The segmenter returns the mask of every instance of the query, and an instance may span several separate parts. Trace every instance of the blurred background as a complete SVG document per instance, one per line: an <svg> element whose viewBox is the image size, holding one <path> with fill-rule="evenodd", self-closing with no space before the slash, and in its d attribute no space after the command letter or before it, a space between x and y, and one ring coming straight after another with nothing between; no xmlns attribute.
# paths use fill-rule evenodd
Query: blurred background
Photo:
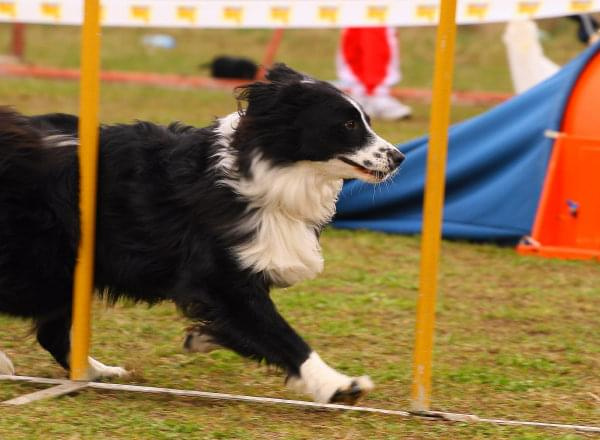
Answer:
<svg viewBox="0 0 600 440"><path fill-rule="evenodd" d="M104 28L102 39L102 69L210 76L210 62L218 55L225 54L248 58L260 63L273 31L267 30L203 30L179 29L156 32L148 29ZM229 113L236 108L230 92L198 90L166 90L148 86L102 84L101 119L106 122L148 119L163 122L179 120L194 124L205 124L215 116ZM513 90L506 52L502 38L505 24L489 24L480 26L459 26L457 38L454 89L460 91L478 91L509 92ZM338 49L340 30L307 30L286 30L275 59L316 77L329 80L336 80L335 56ZM20 110L29 113L59 110L76 114L78 83L3 78L0 84L0 98L2 103L17 105ZM79 64L79 29L74 27L27 25L24 61L37 65L76 69ZM429 88L432 82L435 31L433 27L401 28L398 34L403 88ZM541 32L541 42L548 58L561 66L585 48L576 38L577 23L566 19L552 19L538 21ZM427 129L428 104L408 102L414 109L414 118L401 124L377 123L376 127L392 142L399 142L425 133ZM487 106L456 106L453 110L453 120L458 121L484 111ZM157 33L169 35L174 39L173 47L165 48L147 44L149 36ZM11 26L3 23L0 27L0 47L9 52L11 37Z"/></svg>
<svg viewBox="0 0 600 440"><path fill-rule="evenodd" d="M444 240L434 364L433 408L496 417L533 419L567 423L597 423L600 418L600 343L600 272L597 262L552 260L518 256L512 247ZM272 293L283 314L334 367L350 374L370 374L377 386L364 405L403 409L408 408L420 253L420 237L328 229L322 239L327 270L318 279ZM21 408L1 409L0 438L126 438L295 439L502 438L512 439L585 438L578 434L496 426L431 423L387 417L318 412L163 397L87 392L73 398L67 397ZM221 349L207 355L185 355L180 348L185 324L170 304L149 308L122 303L108 310L99 301L94 307L93 357L135 369L136 375L130 382L159 386L293 398L299 397L284 389L280 375ZM209 65L215 56L225 54L262 61L272 30L166 30L105 28L102 37L102 66L105 70L210 76ZM198 89L113 83L101 84L101 120L106 123L139 119L165 123L177 120L200 126L238 109L231 90ZM505 24L458 27L454 89L459 91L512 93L513 88L503 36ZM78 113L78 81L0 77L0 102L28 114L56 112ZM275 60L322 79L336 80L335 56L340 39L340 30L286 30ZM79 64L79 28L27 24L24 64L76 69ZM63 378L65 373L36 345L26 323L0 316L0 347L13 359L18 374ZM433 73L435 28L400 28L398 40L403 78L400 88L430 90ZM577 38L578 23L564 18L539 21L539 40L547 57L561 66L586 48ZM427 100L406 98L402 101L412 107L412 118L395 121L374 120L375 130L395 144L427 133L430 106ZM480 114L495 104L453 103L453 123ZM31 391L29 386L1 384L0 401ZM0 52L10 53L12 27L0 24ZM154 34L168 35L167 44L155 44Z"/></svg>

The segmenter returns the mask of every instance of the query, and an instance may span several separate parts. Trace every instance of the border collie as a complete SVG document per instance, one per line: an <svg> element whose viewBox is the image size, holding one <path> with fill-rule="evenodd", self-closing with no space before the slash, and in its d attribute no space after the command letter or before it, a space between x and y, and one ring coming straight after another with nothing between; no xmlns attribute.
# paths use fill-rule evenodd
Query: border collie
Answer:
<svg viewBox="0 0 600 440"><path fill-rule="evenodd" d="M194 323L183 342L187 350L205 352L221 346L247 357L275 365L287 372L287 386L311 396L315 401L353 403L374 387L367 376L349 377L328 366L279 314L268 293L272 286L288 286L314 277L324 268L319 243L320 230L331 220L343 179L356 178L373 183L383 182L395 172L405 156L372 131L368 117L356 102L329 84L298 73L281 64L269 71L266 82L254 82L237 91L241 109L202 129L175 123L165 127L146 122L101 126L95 266L95 285L99 294L113 301L121 297L151 303L170 299ZM72 287L79 238L77 117L61 114L26 117L6 108L0 110L0 313L32 319L39 342L63 368L69 369ZM87 378L91 380L128 374L121 367L109 367L90 357ZM10 360L0 352L0 373L14 374Z"/></svg>

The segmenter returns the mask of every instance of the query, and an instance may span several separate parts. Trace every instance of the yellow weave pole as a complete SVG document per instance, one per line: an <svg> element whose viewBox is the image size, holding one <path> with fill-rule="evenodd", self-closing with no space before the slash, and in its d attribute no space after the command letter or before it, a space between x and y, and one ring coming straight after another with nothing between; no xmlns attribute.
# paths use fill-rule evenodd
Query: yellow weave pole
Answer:
<svg viewBox="0 0 600 440"><path fill-rule="evenodd" d="M421 250L420 286L418 303L414 355L412 393L411 407L413 411L426 411L430 408L432 357L435 317L435 308L441 240L441 231L444 196L445 170L447 153L447 135L450 116L456 25L455 20L456 0L441 0L440 20L437 32L434 78L430 125L430 136L427 165L425 195L423 210L423 228Z"/></svg>
<svg viewBox="0 0 600 440"><path fill-rule="evenodd" d="M81 62L79 135L80 143L79 156L80 178L80 197L81 229L77 263L74 276L73 299L73 319L71 333L71 380L81 380L86 378L91 331L90 323L92 294L93 288L97 174L98 140L99 81L100 63L100 39L99 0L85 0L84 20L81 33Z"/></svg>

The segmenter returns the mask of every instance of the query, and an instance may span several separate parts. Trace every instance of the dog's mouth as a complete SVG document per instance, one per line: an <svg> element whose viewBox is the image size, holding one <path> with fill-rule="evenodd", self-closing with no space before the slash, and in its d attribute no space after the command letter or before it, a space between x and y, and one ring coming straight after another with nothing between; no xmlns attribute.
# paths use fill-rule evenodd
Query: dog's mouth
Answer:
<svg viewBox="0 0 600 440"><path fill-rule="evenodd" d="M340 155L339 160L351 166L361 174L365 175L369 181L370 180L382 181L391 173L370 169L365 167L345 157L341 156Z"/></svg>

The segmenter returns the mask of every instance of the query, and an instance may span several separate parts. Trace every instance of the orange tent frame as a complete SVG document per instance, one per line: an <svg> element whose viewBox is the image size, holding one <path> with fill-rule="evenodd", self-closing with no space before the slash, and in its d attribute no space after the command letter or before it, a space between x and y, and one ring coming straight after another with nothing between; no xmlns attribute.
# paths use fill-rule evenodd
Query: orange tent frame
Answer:
<svg viewBox="0 0 600 440"><path fill-rule="evenodd" d="M531 237L525 238L516 249L523 254L574 259L600 259L600 113L597 109L600 101L600 55L596 55L588 64L577 81L568 102L560 131L557 135Z"/></svg>

